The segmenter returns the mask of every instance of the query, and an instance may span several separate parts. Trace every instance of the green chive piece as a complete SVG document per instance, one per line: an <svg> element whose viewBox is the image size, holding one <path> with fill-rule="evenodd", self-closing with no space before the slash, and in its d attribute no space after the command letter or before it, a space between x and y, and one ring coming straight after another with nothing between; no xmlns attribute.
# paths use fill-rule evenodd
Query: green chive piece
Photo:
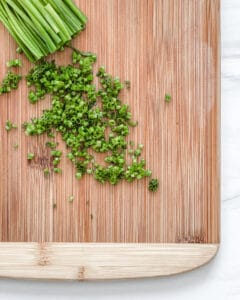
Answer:
<svg viewBox="0 0 240 300"><path fill-rule="evenodd" d="M167 94L165 96L165 102L170 103L172 99L171 95Z"/></svg>
<svg viewBox="0 0 240 300"><path fill-rule="evenodd" d="M6 63L6 64L8 68L11 67L21 67L22 65L22 63L20 59L14 59L16 60L11 60Z"/></svg>
<svg viewBox="0 0 240 300"><path fill-rule="evenodd" d="M46 176L46 177L50 175L50 171L49 168L45 168L43 171L45 176Z"/></svg>
<svg viewBox="0 0 240 300"><path fill-rule="evenodd" d="M152 179L149 183L148 187L149 191L156 192L157 191L159 186L159 182L158 179Z"/></svg>
<svg viewBox="0 0 240 300"><path fill-rule="evenodd" d="M5 124L5 127L6 131L10 131L10 130L18 128L17 127L17 125L13 123L9 120L7 120Z"/></svg>
<svg viewBox="0 0 240 300"><path fill-rule="evenodd" d="M27 160L33 160L35 156L35 154L33 153L28 153L27 156Z"/></svg>

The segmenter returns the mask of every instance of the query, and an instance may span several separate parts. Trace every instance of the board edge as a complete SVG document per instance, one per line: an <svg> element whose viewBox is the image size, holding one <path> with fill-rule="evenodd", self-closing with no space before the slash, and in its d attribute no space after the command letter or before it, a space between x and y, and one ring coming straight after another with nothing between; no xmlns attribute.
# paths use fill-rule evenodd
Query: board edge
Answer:
<svg viewBox="0 0 240 300"><path fill-rule="evenodd" d="M219 244L147 244L93 243L0 243L0 277L5 278L57 280L91 280L122 279L156 277L173 275L190 271L206 264L214 258L217 253L219 248Z"/></svg>

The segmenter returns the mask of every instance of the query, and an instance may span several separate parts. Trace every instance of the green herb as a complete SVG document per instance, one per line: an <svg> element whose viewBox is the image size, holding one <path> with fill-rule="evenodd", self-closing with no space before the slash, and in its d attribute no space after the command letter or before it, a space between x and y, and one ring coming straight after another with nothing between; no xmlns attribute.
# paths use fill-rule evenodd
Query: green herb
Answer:
<svg viewBox="0 0 240 300"><path fill-rule="evenodd" d="M50 148L51 149L56 149L56 148L58 145L59 144L51 141L47 141L46 144L46 146Z"/></svg>
<svg viewBox="0 0 240 300"><path fill-rule="evenodd" d="M149 183L148 187L149 191L156 192L157 191L159 186L159 182L158 179L152 179Z"/></svg>
<svg viewBox="0 0 240 300"><path fill-rule="evenodd" d="M6 131L10 131L10 130L18 128L17 127L17 125L13 123L9 120L7 120L5 124L5 127Z"/></svg>
<svg viewBox="0 0 240 300"><path fill-rule="evenodd" d="M56 173L61 174L62 173L62 169L55 167L54 166L53 171Z"/></svg>
<svg viewBox="0 0 240 300"><path fill-rule="evenodd" d="M135 142L130 142L131 148L128 153L132 156L132 163L127 163L126 155L128 152L128 143L126 140L130 132L130 126L136 126L138 123L131 120L131 113L128 106L121 101L119 95L124 86L117 77L113 77L105 71L105 67L100 67L97 73L97 76L101 87L97 90L93 82L94 78L93 69L93 65L96 60L96 55L88 52L82 52L74 49L72 55L72 65L64 66L57 66L54 61L50 62L42 61L33 68L26 77L28 85L35 89L29 92L35 103L47 94L51 95L52 106L48 109L43 111L42 115L28 123L23 124L27 135L39 135L55 131L60 134L67 147L70 151L67 155L74 165L76 169L75 178L80 179L86 174L92 174L96 180L102 183L108 182L113 185L124 179L129 182L151 176L151 171L146 169L146 163L144 159L139 159L142 153L143 145L139 144L137 149L133 149ZM57 167L63 152L55 149L57 144L47 141L46 146L51 148L52 163L54 167L53 172L61 173ZM88 153L105 153L104 164L96 163L95 156Z"/></svg>
<svg viewBox="0 0 240 300"><path fill-rule="evenodd" d="M165 102L169 102L167 103L171 102L172 99L171 95L167 94L165 96Z"/></svg>
<svg viewBox="0 0 240 300"><path fill-rule="evenodd" d="M19 46L16 50L16 51L18 54L22 54L23 52L23 51Z"/></svg>
<svg viewBox="0 0 240 300"><path fill-rule="evenodd" d="M33 160L33 159L35 156L35 154L33 153L28 153L27 156L28 161L29 160Z"/></svg>
<svg viewBox="0 0 240 300"><path fill-rule="evenodd" d="M53 161L53 166L58 166L60 162L60 158L59 157L55 157Z"/></svg>
<svg viewBox="0 0 240 300"><path fill-rule="evenodd" d="M22 65L22 63L20 59L14 59L16 60L11 60L8 62L7 63L7 67L21 67Z"/></svg>
<svg viewBox="0 0 240 300"><path fill-rule="evenodd" d="M136 127L138 125L138 121L130 121L129 120L128 125L132 127Z"/></svg>
<svg viewBox="0 0 240 300"><path fill-rule="evenodd" d="M5 26L17 43L19 47L25 54L30 61L33 62L54 52L60 49L65 45L81 31L84 29L87 20L85 16L71 0L42 0L35 1L29 0L25 1L15 0L0 0L0 20Z"/></svg>
<svg viewBox="0 0 240 300"><path fill-rule="evenodd" d="M81 179L82 177L82 173L81 172L77 172L75 175L76 179Z"/></svg>
<svg viewBox="0 0 240 300"><path fill-rule="evenodd" d="M53 132L48 132L47 134L49 138L55 138L55 136ZM57 142L56 145L58 144ZM51 148L51 147L50 146L50 148Z"/></svg>
<svg viewBox="0 0 240 300"><path fill-rule="evenodd" d="M5 77L0 84L0 95L6 93L8 93L15 89L17 89L20 81L22 77L22 76L12 72L13 71L8 71L7 75Z"/></svg>
<svg viewBox="0 0 240 300"><path fill-rule="evenodd" d="M46 176L46 177L50 175L50 171L49 168L45 168L43 171L45 176Z"/></svg>
<svg viewBox="0 0 240 300"><path fill-rule="evenodd" d="M51 152L51 156L56 157L61 157L62 155L62 151L56 150L52 150Z"/></svg>

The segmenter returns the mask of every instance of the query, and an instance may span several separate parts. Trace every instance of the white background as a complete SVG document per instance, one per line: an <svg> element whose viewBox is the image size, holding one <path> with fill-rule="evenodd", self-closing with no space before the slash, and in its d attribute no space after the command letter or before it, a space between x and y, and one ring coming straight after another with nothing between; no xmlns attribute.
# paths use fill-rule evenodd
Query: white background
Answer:
<svg viewBox="0 0 240 300"><path fill-rule="evenodd" d="M211 263L192 272L167 278L98 282L59 282L11 280L0 280L0 300L22 299L26 300L31 299L90 299L132 299L160 299L169 300L173 299L196 300L200 299L211 300L240 300L240 294L240 0L222 0L222 244L218 255Z"/></svg>

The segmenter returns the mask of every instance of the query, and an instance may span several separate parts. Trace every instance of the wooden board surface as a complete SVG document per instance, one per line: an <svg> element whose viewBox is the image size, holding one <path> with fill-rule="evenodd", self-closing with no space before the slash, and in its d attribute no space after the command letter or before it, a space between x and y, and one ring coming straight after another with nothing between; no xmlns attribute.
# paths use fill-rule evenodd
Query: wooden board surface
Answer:
<svg viewBox="0 0 240 300"><path fill-rule="evenodd" d="M44 279L91 280L100 279L133 278L171 275L188 271L205 264L214 257L218 249L218 244L178 244L174 243L168 244L140 244L96 243L51 243L47 244L31 243L2 243L0 249L0 277Z"/></svg>
<svg viewBox="0 0 240 300"><path fill-rule="evenodd" d="M74 41L74 45L80 49L94 52L99 57L96 66L105 65L107 71L123 80L127 79L131 81L131 89L122 93L123 102L130 105L133 116L140 124L131 131L129 139L145 145L143 156L147 161L147 166L160 181L159 191L154 194L148 192L146 179L132 184L122 183L115 187L99 184L91 177L87 176L80 181L75 180L74 169L68 159L64 158L61 163L63 175L51 175L49 179L44 178L43 169L49 165L51 153L45 148L46 136L36 137L26 137L20 126L23 122L41 114L42 110L50 105L49 98L36 105L28 104L26 83L24 81L18 90L6 96L1 96L0 105L0 242L38 242L161 243L190 243L219 244L219 194L220 188L219 171L219 116L220 106L219 92L220 88L219 39L219 0L75 0L89 18L86 30ZM0 23L0 79L6 72L6 61L17 57L15 50L17 46ZM70 52L66 51L53 56L58 63L65 64L70 63ZM4 129L7 118L19 125L19 129L8 133ZM26 158L28 152L36 152L36 158L29 164ZM164 101L165 92L172 95L172 102L168 104ZM27 73L31 66L24 58L23 73ZM75 199L73 203L69 203L67 199L73 194ZM60 148L65 151L64 143L60 143ZM13 149L16 143L20 144L18 149ZM56 201L57 207L52 207Z"/></svg>

